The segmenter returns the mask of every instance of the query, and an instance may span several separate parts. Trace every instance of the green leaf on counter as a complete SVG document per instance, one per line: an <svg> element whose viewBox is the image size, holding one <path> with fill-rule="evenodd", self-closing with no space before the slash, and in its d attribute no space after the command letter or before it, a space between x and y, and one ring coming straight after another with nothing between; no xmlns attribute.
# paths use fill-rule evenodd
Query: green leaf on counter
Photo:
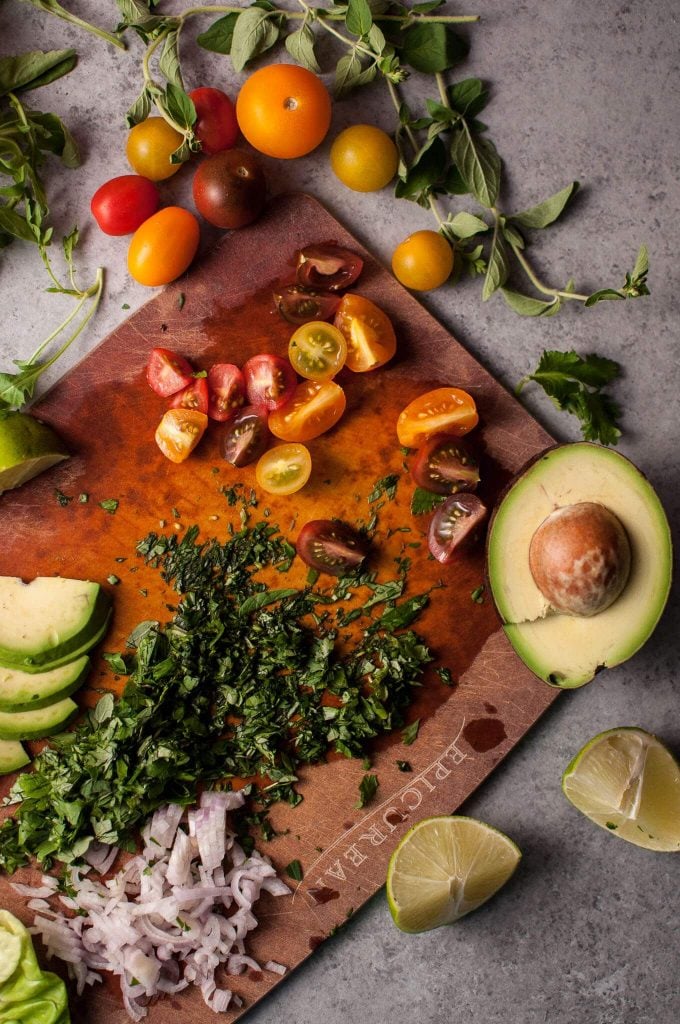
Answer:
<svg viewBox="0 0 680 1024"><path fill-rule="evenodd" d="M235 24L240 15L238 12L232 12L216 20L206 31L198 35L196 41L201 47L209 51L229 55L231 50Z"/></svg>
<svg viewBox="0 0 680 1024"><path fill-rule="evenodd" d="M469 78L449 86L447 93L449 103L453 110L468 118L473 118L484 109L490 96L479 78Z"/></svg>
<svg viewBox="0 0 680 1024"><path fill-rule="evenodd" d="M560 191L536 206L512 215L508 218L525 227L538 229L546 227L558 219L576 193L579 187L579 181L574 181Z"/></svg>
<svg viewBox="0 0 680 1024"><path fill-rule="evenodd" d="M367 0L348 0L345 22L347 29L353 34L359 37L367 35L370 30L373 23L372 13Z"/></svg>
<svg viewBox="0 0 680 1024"><path fill-rule="evenodd" d="M495 206L500 185L501 161L493 143L489 140L472 133L464 121L461 126L454 130L451 146L451 158L467 185L468 189L482 206L489 208Z"/></svg>
<svg viewBox="0 0 680 1024"><path fill-rule="evenodd" d="M275 45L279 38L280 32L279 24L272 19L271 12L260 7L246 8L239 16L234 26L231 48L231 57L235 71L242 71L250 60L262 54Z"/></svg>
<svg viewBox="0 0 680 1024"><path fill-rule="evenodd" d="M152 104L152 98L147 88L144 88L140 94L126 113L126 121L129 128L144 121L150 115Z"/></svg>
<svg viewBox="0 0 680 1024"><path fill-rule="evenodd" d="M489 226L483 219L466 212L460 212L447 222L447 226L457 238L462 239L470 238L478 234L489 230Z"/></svg>
<svg viewBox="0 0 680 1024"><path fill-rule="evenodd" d="M502 286L501 292L508 306L520 315L532 317L549 317L555 315L561 309L561 301L558 296L553 300L540 300L517 292Z"/></svg>
<svg viewBox="0 0 680 1024"><path fill-rule="evenodd" d="M469 44L446 24L429 22L413 25L403 33L400 49L401 60L420 72L433 74L445 71L458 63L466 57L469 51Z"/></svg>
<svg viewBox="0 0 680 1024"><path fill-rule="evenodd" d="M301 28L285 37L285 46L288 52L297 63L311 71L318 74L320 69L314 50L316 38L314 32L307 24L303 24Z"/></svg>
<svg viewBox="0 0 680 1024"><path fill-rule="evenodd" d="M499 223L497 222L494 231L482 292L482 300L487 301L495 291L503 285L507 279L509 271L509 267L506 247L501 232Z"/></svg>
<svg viewBox="0 0 680 1024"><path fill-rule="evenodd" d="M31 90L53 82L71 71L76 66L77 56L74 49L63 49L61 50L43 51L37 50L14 56L0 57L0 97L12 93Z"/></svg>
<svg viewBox="0 0 680 1024"><path fill-rule="evenodd" d="M180 67L179 46L179 29L173 29L166 35L158 65L159 69L166 79L183 90L183 81Z"/></svg>

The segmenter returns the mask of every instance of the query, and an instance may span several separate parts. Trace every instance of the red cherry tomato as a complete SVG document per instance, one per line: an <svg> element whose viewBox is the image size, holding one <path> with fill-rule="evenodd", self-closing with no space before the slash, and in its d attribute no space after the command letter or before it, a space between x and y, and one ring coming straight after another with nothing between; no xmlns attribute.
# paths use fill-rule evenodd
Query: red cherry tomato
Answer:
<svg viewBox="0 0 680 1024"><path fill-rule="evenodd" d="M447 498L436 510L430 525L428 536L428 547L434 558L445 564L454 560L457 552L470 546L478 538L479 528L486 519L487 509L480 499L474 494L462 493Z"/></svg>
<svg viewBox="0 0 680 1024"><path fill-rule="evenodd" d="M232 147L237 140L239 131L234 105L229 97L220 90L208 87L193 89L189 94L196 110L197 118L193 129L201 144L202 151L207 155L212 155Z"/></svg>
<svg viewBox="0 0 680 1024"><path fill-rule="evenodd" d="M367 538L349 525L339 520L322 520L309 521L301 530L296 545L297 555L308 565L319 572L337 576L341 576L360 566L368 554L369 545Z"/></svg>
<svg viewBox="0 0 680 1024"><path fill-rule="evenodd" d="M188 361L184 357L164 348L156 348L151 351L146 370L146 379L151 388L159 395L163 397L168 397L189 386L193 379L193 369Z"/></svg>
<svg viewBox="0 0 680 1024"><path fill-rule="evenodd" d="M170 408L175 408L192 409L207 415L209 404L208 385L205 378L195 378L188 386L181 391L175 394L170 404Z"/></svg>
<svg viewBox="0 0 680 1024"><path fill-rule="evenodd" d="M267 410L262 406L254 406L250 405L240 409L227 425L227 429L223 441L223 456L226 461L237 467L248 465L259 458L268 446L271 436L267 423Z"/></svg>
<svg viewBox="0 0 680 1024"><path fill-rule="evenodd" d="M130 174L116 177L103 184L93 195L90 206L92 214L101 230L108 235L118 236L132 233L158 209L160 201L159 191L153 182L139 175Z"/></svg>
<svg viewBox="0 0 680 1024"><path fill-rule="evenodd" d="M279 410L293 397L297 382L296 375L289 362L280 357L268 354L262 354L253 357L246 362L243 368L248 400L251 404L263 406L269 411Z"/></svg>
<svg viewBox="0 0 680 1024"><path fill-rule="evenodd" d="M223 363L213 364L208 372L207 381L207 386L209 397L209 406L207 411L210 418L219 421L226 421L233 417L235 413L246 402L246 391L245 380L240 369L233 364Z"/></svg>
<svg viewBox="0 0 680 1024"><path fill-rule="evenodd" d="M306 287L337 291L347 288L357 280L363 268L363 259L352 251L332 243L308 246L297 253L297 261L296 276L298 283Z"/></svg>

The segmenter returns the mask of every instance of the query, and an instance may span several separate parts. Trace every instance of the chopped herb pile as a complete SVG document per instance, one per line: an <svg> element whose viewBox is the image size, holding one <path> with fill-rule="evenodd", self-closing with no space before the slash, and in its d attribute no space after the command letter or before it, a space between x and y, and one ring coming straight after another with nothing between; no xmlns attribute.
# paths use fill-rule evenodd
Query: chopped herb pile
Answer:
<svg viewBox="0 0 680 1024"><path fill-rule="evenodd" d="M286 571L295 551L274 525L262 522L234 533L224 542L198 540L198 527L189 528L183 538L150 533L136 549L182 596L170 623L142 622L128 640L131 652L106 658L114 671L131 675L121 700L107 693L72 733L65 734L36 758L33 772L20 775L9 798L18 813L0 827L0 867L11 872L32 855L45 864L81 855L91 838L132 848L136 827L165 802L193 803L198 783L235 777L255 780L254 793L262 809L280 798L294 805L302 798L295 789L297 765L322 760L330 749L351 757L363 756L368 740L404 725L404 714L431 654L417 634L407 629L428 601L423 595L400 601L401 588L378 583L369 574L339 579L333 590L269 588L257 577L263 566ZM369 593L361 612L367 624L352 646L340 652L336 646L341 610L336 602ZM365 781L361 799L371 797Z"/></svg>

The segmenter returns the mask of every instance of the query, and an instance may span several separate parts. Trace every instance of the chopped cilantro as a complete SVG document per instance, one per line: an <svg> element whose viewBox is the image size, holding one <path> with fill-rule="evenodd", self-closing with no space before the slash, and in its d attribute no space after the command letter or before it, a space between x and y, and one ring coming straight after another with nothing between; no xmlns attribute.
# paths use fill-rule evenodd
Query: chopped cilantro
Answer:
<svg viewBox="0 0 680 1024"><path fill-rule="evenodd" d="M405 760L401 760L397 759L396 764L400 772L411 772L412 768L411 763Z"/></svg>
<svg viewBox="0 0 680 1024"><path fill-rule="evenodd" d="M417 737L420 723L420 719L417 719L402 731L402 741L404 745L411 745Z"/></svg>
<svg viewBox="0 0 680 1024"><path fill-rule="evenodd" d="M100 507L108 513L111 514L115 514L118 508L119 504L118 499L105 499L99 502Z"/></svg>
<svg viewBox="0 0 680 1024"><path fill-rule="evenodd" d="M81 493L80 492L78 499L79 503L83 504L88 503L89 499L89 494L85 492Z"/></svg>
<svg viewBox="0 0 680 1024"><path fill-rule="evenodd" d="M355 805L356 809L361 809L371 802L375 795L379 786L378 776L374 774L365 774L359 785L359 799Z"/></svg>
<svg viewBox="0 0 680 1024"><path fill-rule="evenodd" d="M130 309L130 305L127 303L123 303L121 307L122 310L128 310Z"/></svg>
<svg viewBox="0 0 680 1024"><path fill-rule="evenodd" d="M450 668L440 666L435 669L435 671L444 685L451 687L455 685Z"/></svg>
<svg viewBox="0 0 680 1024"><path fill-rule="evenodd" d="M371 761L370 757L365 757L362 761L362 769L366 772L370 770L371 766Z"/></svg>
<svg viewBox="0 0 680 1024"><path fill-rule="evenodd" d="M116 585L120 583L120 578L114 574L110 574L107 578L107 582L111 585Z"/></svg>
<svg viewBox="0 0 680 1024"><path fill-rule="evenodd" d="M180 312L184 307L186 299L185 293L179 292L177 299L177 307Z"/></svg>
<svg viewBox="0 0 680 1024"><path fill-rule="evenodd" d="M373 486L372 490L368 496L367 500L370 505L379 500L383 495L389 500L395 500L399 478L397 474L390 474L378 479Z"/></svg>
<svg viewBox="0 0 680 1024"><path fill-rule="evenodd" d="M470 595L472 601L478 604L484 604L484 596L485 586L482 584L473 590Z"/></svg>
<svg viewBox="0 0 680 1024"><path fill-rule="evenodd" d="M412 495L410 508L413 515L419 515L432 512L435 508L445 500L445 496L432 493L420 487L416 487Z"/></svg>
<svg viewBox="0 0 680 1024"><path fill-rule="evenodd" d="M618 827L617 824L608 821L606 824L607 829L613 830L617 830Z"/></svg>
<svg viewBox="0 0 680 1024"><path fill-rule="evenodd" d="M74 497L65 495L60 489L56 488L54 490L54 494L57 501L60 506L64 507L68 506Z"/></svg>
<svg viewBox="0 0 680 1024"><path fill-rule="evenodd" d="M296 881L302 881L303 877L303 871L301 863L298 859L294 859L284 869L287 875Z"/></svg>

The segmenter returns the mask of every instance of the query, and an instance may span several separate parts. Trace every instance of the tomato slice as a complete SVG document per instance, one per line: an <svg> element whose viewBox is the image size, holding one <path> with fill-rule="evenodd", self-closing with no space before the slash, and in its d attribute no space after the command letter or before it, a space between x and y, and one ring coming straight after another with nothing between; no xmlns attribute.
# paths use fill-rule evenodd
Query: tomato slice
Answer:
<svg viewBox="0 0 680 1024"><path fill-rule="evenodd" d="M348 351L346 364L349 369L355 372L366 372L377 368L388 362L395 355L397 342L393 326L387 315L373 302L360 295L350 293L343 296L333 323L343 334L346 340Z"/></svg>
<svg viewBox="0 0 680 1024"><path fill-rule="evenodd" d="M274 435L282 440L301 442L308 441L322 434L335 425L342 415L346 406L346 399L343 389L331 380L323 382L306 380L298 384L291 400L285 407L270 414L269 419L269 428Z"/></svg>
<svg viewBox="0 0 680 1024"><path fill-rule="evenodd" d="M295 373L289 362L278 356L267 354L260 354L249 359L243 367L243 372L249 404L263 406L269 411L280 409L291 399L297 382Z"/></svg>
<svg viewBox="0 0 680 1024"><path fill-rule="evenodd" d="M208 371L207 380L207 386L209 398L209 405L207 411L209 417L217 421L225 421L231 418L239 408L245 404L246 396L245 380L241 371L236 365L227 363L214 364Z"/></svg>
<svg viewBox="0 0 680 1024"><path fill-rule="evenodd" d="M198 444L204 433L208 422L207 415L194 409L178 408L172 408L164 414L156 431L155 440L162 453L171 461L175 463L180 463L184 461Z"/></svg>
<svg viewBox="0 0 680 1024"><path fill-rule="evenodd" d="M456 553L472 545L479 535L479 529L487 515L487 508L475 494L462 493L450 497L438 506L431 521L428 536L428 547L434 558L445 564L454 560Z"/></svg>
<svg viewBox="0 0 680 1024"><path fill-rule="evenodd" d="M426 441L419 450L411 470L411 475L417 485L431 492L444 495L464 491L474 491L480 478L477 462L458 437L447 434L435 434Z"/></svg>
<svg viewBox="0 0 680 1024"><path fill-rule="evenodd" d="M188 386L174 395L170 404L170 408L176 408L193 409L205 414L208 413L209 400L207 380L203 377L198 378L194 378Z"/></svg>
<svg viewBox="0 0 680 1024"><path fill-rule="evenodd" d="M361 565L368 553L369 546L367 538L349 525L339 520L322 520L309 521L301 530L296 545L297 554L304 562L315 570L335 576L342 576Z"/></svg>
<svg viewBox="0 0 680 1024"><path fill-rule="evenodd" d="M308 482L313 467L309 450L301 443L288 443L271 448L260 457L256 467L256 478L260 487L268 493L280 495L287 495L297 492Z"/></svg>
<svg viewBox="0 0 680 1024"><path fill-rule="evenodd" d="M146 379L151 388L159 395L163 397L168 397L189 386L193 378L193 369L188 361L184 357L164 348L155 348L151 351L146 370Z"/></svg>
<svg viewBox="0 0 680 1024"><path fill-rule="evenodd" d="M468 393L458 388L446 387L436 389L421 395L410 403L400 414L397 421L397 433L400 444L405 447L416 448L429 436L442 432L459 436L466 434L477 425L479 419L474 401Z"/></svg>
<svg viewBox="0 0 680 1024"><path fill-rule="evenodd" d="M296 276L298 283L306 287L325 289L331 291L338 291L347 288L357 280L363 268L363 259L352 251L332 243L310 245L297 252L297 261Z"/></svg>
<svg viewBox="0 0 680 1024"><path fill-rule="evenodd" d="M296 372L306 379L324 381L333 378L342 368L347 357L347 346L344 336L336 327L321 321L313 321L298 328L291 337L288 352L290 361Z"/></svg>
<svg viewBox="0 0 680 1024"><path fill-rule="evenodd" d="M276 308L284 319L293 324L300 325L311 321L330 320L334 315L340 302L340 296L331 292L324 292L309 290L297 285L287 285L274 292L273 297Z"/></svg>
<svg viewBox="0 0 680 1024"><path fill-rule="evenodd" d="M255 461L266 449L269 443L271 435L267 424L267 410L262 406L253 406L249 405L239 409L227 425L227 429L223 439L223 456L226 461L237 467L245 466Z"/></svg>

